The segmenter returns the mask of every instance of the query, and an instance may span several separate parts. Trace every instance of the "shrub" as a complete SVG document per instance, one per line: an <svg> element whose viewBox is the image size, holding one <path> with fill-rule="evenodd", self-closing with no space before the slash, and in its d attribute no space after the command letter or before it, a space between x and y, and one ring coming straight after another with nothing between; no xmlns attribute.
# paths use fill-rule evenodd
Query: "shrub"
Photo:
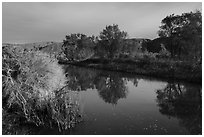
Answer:
<svg viewBox="0 0 204 137"><path fill-rule="evenodd" d="M146 51L143 53L139 54L138 53L136 57L135 55L135 58L141 61L146 61L155 60L157 55L157 53L154 53Z"/></svg>
<svg viewBox="0 0 204 137"><path fill-rule="evenodd" d="M156 59L156 57L157 53L147 52L146 51L143 55L143 58L148 59Z"/></svg>
<svg viewBox="0 0 204 137"><path fill-rule="evenodd" d="M3 88L2 92L3 106L4 111L16 117L21 117L25 120L22 122L29 122L33 123L38 126L46 126L50 127L53 125L58 125L59 129L65 129L73 127L78 120L77 118L79 115L79 105L77 101L77 94L73 93L65 88L66 81L67 81L62 68L57 64L57 60L48 56L47 54L39 52L29 51L25 51L24 49L9 47L4 47L2 53L3 57L2 74L2 82Z"/></svg>

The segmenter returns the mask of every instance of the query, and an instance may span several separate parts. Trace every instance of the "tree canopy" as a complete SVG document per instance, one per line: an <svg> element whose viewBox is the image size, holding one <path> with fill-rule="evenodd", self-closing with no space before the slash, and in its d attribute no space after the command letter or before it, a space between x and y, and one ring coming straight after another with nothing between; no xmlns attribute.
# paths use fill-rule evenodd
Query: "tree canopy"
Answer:
<svg viewBox="0 0 204 137"><path fill-rule="evenodd" d="M113 24L113 25L106 26L106 28L100 33L99 38L99 49L102 53L103 51L103 55L108 58L112 59L119 54L122 48L122 43L124 38L125 39L127 37L127 33L123 31L120 30L118 26L118 25Z"/></svg>
<svg viewBox="0 0 204 137"><path fill-rule="evenodd" d="M86 58L92 51L95 45L95 41L94 43L95 37L93 36L89 37L84 34L83 34L77 33L79 34L74 34L66 35L65 40L63 40L63 46L62 46L64 53L69 60L73 60Z"/></svg>
<svg viewBox="0 0 204 137"><path fill-rule="evenodd" d="M162 38L168 38L170 42L166 45L166 48L171 52L171 56L174 57L178 56L179 58L184 55L186 56L186 55L191 58L197 58L195 59L201 58L202 30L202 16L200 11L195 11L197 12L184 13L181 15L175 15L173 14L164 18L161 23L160 30L158 31L158 35Z"/></svg>

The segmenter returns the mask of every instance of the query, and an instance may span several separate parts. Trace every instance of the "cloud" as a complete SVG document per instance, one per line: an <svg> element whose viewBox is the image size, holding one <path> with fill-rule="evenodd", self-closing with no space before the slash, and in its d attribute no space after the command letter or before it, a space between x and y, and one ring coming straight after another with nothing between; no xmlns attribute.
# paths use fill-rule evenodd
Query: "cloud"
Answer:
<svg viewBox="0 0 204 137"><path fill-rule="evenodd" d="M188 12L193 11L196 9L201 9L201 3L135 3L89 3L91 2L83 3L16 3L5 3L4 1L3 6L2 21L3 25L3 42L15 42L19 43L41 41L63 41L65 34L76 33L83 33L89 35L98 35L101 30L107 25L114 24L112 23L118 24L121 29L127 31L130 37L143 37L151 39L157 37L158 28L162 19L166 16L173 13L177 14L181 14L183 12Z"/></svg>

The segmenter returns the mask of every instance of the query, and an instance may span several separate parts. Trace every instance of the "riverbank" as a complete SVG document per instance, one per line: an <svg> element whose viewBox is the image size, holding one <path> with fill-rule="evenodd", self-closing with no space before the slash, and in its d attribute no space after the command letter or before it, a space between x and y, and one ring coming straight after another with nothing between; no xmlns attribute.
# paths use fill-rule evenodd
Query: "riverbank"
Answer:
<svg viewBox="0 0 204 137"><path fill-rule="evenodd" d="M62 64L70 64L79 66L88 67L99 69L109 70L114 71L125 72L135 74L143 75L147 76L163 78L179 80L183 80L189 82L197 83L201 84L202 82L202 69L201 65L196 65L189 62L178 61L164 60L149 60L145 59L139 60L133 61L135 60L112 60L112 61L105 59L89 59L84 61L78 62L71 62L60 60L59 63Z"/></svg>

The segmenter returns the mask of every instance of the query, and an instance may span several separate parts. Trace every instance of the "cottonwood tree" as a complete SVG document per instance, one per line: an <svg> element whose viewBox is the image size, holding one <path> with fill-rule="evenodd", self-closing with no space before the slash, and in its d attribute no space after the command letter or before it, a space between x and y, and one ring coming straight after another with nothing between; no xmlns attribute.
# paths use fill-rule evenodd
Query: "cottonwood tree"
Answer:
<svg viewBox="0 0 204 137"><path fill-rule="evenodd" d="M79 34L80 33L76 34L71 34L66 36L65 39L64 41L63 39L63 43L62 50L63 50L65 55L66 55L67 59L71 60L75 60L79 59L78 60L86 58L87 56L93 53L93 49L95 45L95 41L94 43L95 37L93 36L89 37L83 34Z"/></svg>
<svg viewBox="0 0 204 137"><path fill-rule="evenodd" d="M98 50L101 52L102 52L103 57L105 57L109 59L115 59L113 58L120 54L120 52L122 48L123 44L122 44L124 39L127 37L127 33L123 31L120 30L118 26L118 25L113 24L113 25L106 26L106 28L101 32L99 36L99 40L97 41L99 41L98 46L99 46Z"/></svg>
<svg viewBox="0 0 204 137"><path fill-rule="evenodd" d="M161 23L160 29L158 32L160 38L168 38L168 43L166 47L171 53L171 57L175 57L178 56L179 58L183 55L184 56L188 56L192 58L197 58L195 59L201 58L202 29L202 16L200 11L195 11L197 12L184 13L181 15L175 15L173 14L164 18Z"/></svg>

